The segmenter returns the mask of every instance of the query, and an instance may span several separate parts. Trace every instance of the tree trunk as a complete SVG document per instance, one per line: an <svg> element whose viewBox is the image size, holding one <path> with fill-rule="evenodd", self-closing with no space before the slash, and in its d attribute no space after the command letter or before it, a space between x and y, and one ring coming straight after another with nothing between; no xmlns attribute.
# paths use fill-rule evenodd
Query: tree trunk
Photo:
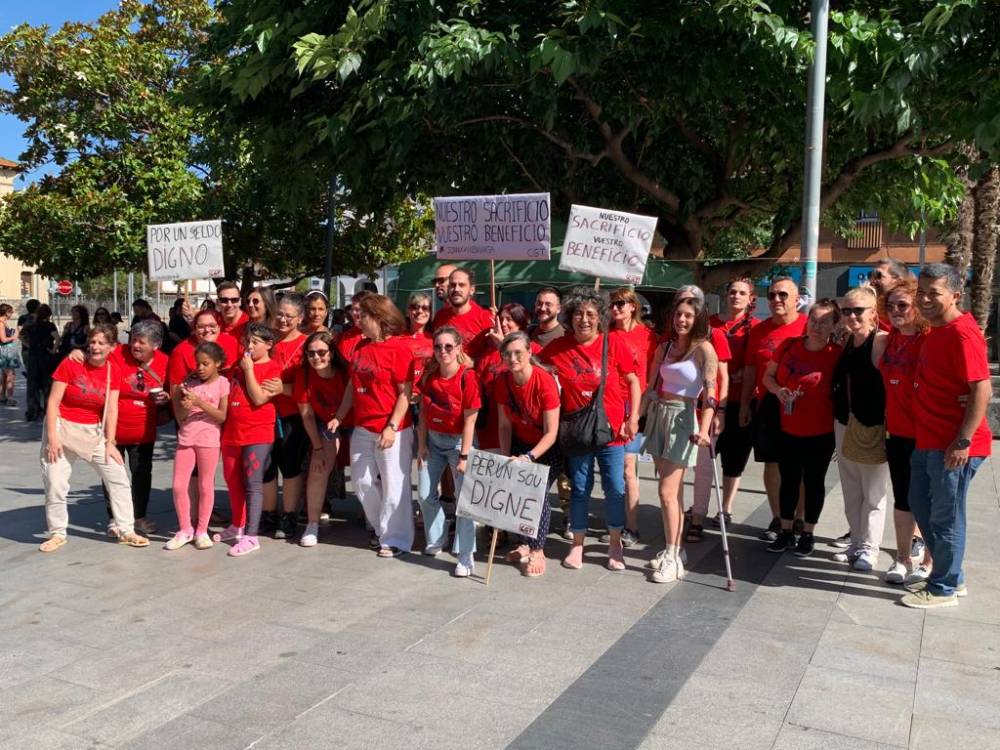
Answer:
<svg viewBox="0 0 1000 750"><path fill-rule="evenodd" d="M974 193L975 183L968 178L968 167L962 166L955 171L965 185L965 195L959 209L955 224L944 238L946 245L945 261L956 269L960 277L964 280L971 261L973 241L975 232L975 202ZM978 149L965 143L958 151L974 164L979 158Z"/></svg>
<svg viewBox="0 0 1000 750"><path fill-rule="evenodd" d="M971 251L972 274L970 310L981 328L985 330L988 322L992 301L992 288L998 241L998 209L1000 209L1000 167L993 166L978 181L973 193L975 208L974 234Z"/></svg>
<svg viewBox="0 0 1000 750"><path fill-rule="evenodd" d="M255 271L253 263L249 263L244 265L241 276L240 287L241 296L246 298L254 288L254 283L256 279L255 275Z"/></svg>

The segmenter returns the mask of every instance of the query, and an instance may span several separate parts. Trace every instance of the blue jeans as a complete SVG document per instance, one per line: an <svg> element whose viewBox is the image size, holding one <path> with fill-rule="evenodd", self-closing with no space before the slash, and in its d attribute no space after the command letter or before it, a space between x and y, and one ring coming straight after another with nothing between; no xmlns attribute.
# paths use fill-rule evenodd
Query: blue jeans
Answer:
<svg viewBox="0 0 1000 750"><path fill-rule="evenodd" d="M909 500L910 508L933 557L933 567L928 580L928 590L937 595L953 595L958 585L964 582L963 562L966 540L966 497L970 484L984 458L971 456L964 467L953 469L944 468L944 450L915 450L911 456Z"/></svg>
<svg viewBox="0 0 1000 750"><path fill-rule="evenodd" d="M429 476L429 489L425 496L418 496L424 520L425 537L427 546L442 548L447 540L447 531L445 514L439 500L438 485L446 465L451 465L456 497L460 495L462 486L463 476L457 469L461 447L462 436L437 432L429 429L427 441L427 465ZM463 560L468 560L475 551L475 523L470 519L459 516L456 519L456 532L453 552Z"/></svg>
<svg viewBox="0 0 1000 750"><path fill-rule="evenodd" d="M604 447L593 453L580 456L565 456L566 472L571 484L570 511L570 529L573 533L584 534L588 527L589 502L594 484L594 459L596 458L601 474L602 485L605 497L605 520L609 530L621 530L625 524L624 445Z"/></svg>

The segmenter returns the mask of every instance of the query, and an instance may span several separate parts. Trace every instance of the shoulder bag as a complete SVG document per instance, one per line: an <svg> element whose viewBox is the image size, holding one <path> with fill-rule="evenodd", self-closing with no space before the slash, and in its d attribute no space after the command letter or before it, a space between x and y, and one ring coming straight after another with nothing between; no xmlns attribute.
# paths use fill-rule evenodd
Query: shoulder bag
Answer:
<svg viewBox="0 0 1000 750"><path fill-rule="evenodd" d="M588 405L576 411L562 414L560 419L558 442L563 455L578 456L593 453L609 444L615 437L606 414L603 398L605 384L607 377L607 364L609 335L605 332L602 348L601 376L597 391Z"/></svg>

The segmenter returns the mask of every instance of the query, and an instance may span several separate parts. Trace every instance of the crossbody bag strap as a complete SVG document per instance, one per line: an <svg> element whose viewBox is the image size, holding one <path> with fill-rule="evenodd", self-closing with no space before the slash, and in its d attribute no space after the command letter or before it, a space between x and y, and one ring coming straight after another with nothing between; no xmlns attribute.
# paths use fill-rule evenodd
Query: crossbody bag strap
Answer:
<svg viewBox="0 0 1000 750"><path fill-rule="evenodd" d="M110 392L111 366L111 362L106 360L106 366L107 370L106 377L105 400L101 423L101 430L102 434L106 434L106 427L108 410L109 406Z"/></svg>
<svg viewBox="0 0 1000 750"><path fill-rule="evenodd" d="M604 338L602 346L602 353L601 376L598 388L595 397L599 399L603 397L605 383L608 375L607 370L607 366L609 343L610 333L604 333ZM599 401L598 403L603 403Z"/></svg>
<svg viewBox="0 0 1000 750"><path fill-rule="evenodd" d="M154 379L159 386L164 386L164 380L157 375L146 363L139 363L138 366L142 370L147 374Z"/></svg>

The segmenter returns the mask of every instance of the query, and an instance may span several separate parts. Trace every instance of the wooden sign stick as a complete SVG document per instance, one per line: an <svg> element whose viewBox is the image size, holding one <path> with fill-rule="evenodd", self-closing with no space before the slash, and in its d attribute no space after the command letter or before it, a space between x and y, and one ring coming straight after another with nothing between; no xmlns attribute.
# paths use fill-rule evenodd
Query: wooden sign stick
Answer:
<svg viewBox="0 0 1000 750"><path fill-rule="evenodd" d="M599 291L600 289L600 277L596 277L594 287L595 291Z"/></svg>
<svg viewBox="0 0 1000 750"><path fill-rule="evenodd" d="M495 276L495 260L491 258L490 261L490 292L491 308L496 308L496 299Z"/></svg>
<svg viewBox="0 0 1000 750"><path fill-rule="evenodd" d="M485 579L485 586L490 584L493 569L495 550L498 538L498 529L494 528L493 530L492 537L488 559L486 576Z"/></svg>

